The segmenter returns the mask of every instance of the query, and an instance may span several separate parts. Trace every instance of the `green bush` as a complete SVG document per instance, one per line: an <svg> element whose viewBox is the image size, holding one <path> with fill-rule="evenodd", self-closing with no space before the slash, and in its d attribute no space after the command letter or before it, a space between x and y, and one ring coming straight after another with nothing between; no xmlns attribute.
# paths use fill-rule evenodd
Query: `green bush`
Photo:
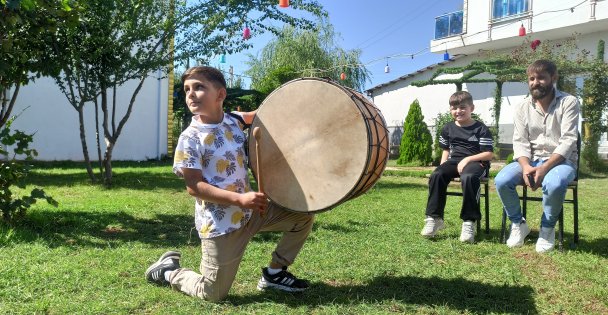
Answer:
<svg viewBox="0 0 608 315"><path fill-rule="evenodd" d="M413 163L422 166L428 165L432 160L432 138L427 125L424 121L424 117L422 114L421 108L417 99L411 105L404 123L403 134L400 146L400 155L396 163L402 165L406 164L411 165Z"/></svg>
<svg viewBox="0 0 608 315"><path fill-rule="evenodd" d="M439 147L439 139L442 130L445 125L446 124L453 121L453 117L449 111L443 113L439 113L434 120L435 126L434 134L433 153L433 165L439 165L443 150ZM472 118L483 123L484 122L476 113L472 113Z"/></svg>
<svg viewBox="0 0 608 315"><path fill-rule="evenodd" d="M25 186L24 180L27 176L31 167L28 162L32 160L38 154L35 150L29 148L29 144L33 141L33 135L26 134L18 130L11 132L10 127L13 120L9 120L0 130L0 205L3 220L7 222L14 221L24 216L27 209L39 199L44 199L50 204L56 206L58 205L56 201L45 193L42 189L35 188L27 195L19 197L14 195L11 186L15 186L24 190ZM15 158L18 156L25 156L24 161L20 161ZM8 148L10 146L15 146L11 153Z"/></svg>

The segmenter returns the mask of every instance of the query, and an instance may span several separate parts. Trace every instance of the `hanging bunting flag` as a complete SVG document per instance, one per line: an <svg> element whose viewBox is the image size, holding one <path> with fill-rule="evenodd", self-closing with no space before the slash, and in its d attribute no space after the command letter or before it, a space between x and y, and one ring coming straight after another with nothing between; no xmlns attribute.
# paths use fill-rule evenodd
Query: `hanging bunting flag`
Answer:
<svg viewBox="0 0 608 315"><path fill-rule="evenodd" d="M243 39L246 40L250 39L251 35L251 31L246 25L243 31Z"/></svg>

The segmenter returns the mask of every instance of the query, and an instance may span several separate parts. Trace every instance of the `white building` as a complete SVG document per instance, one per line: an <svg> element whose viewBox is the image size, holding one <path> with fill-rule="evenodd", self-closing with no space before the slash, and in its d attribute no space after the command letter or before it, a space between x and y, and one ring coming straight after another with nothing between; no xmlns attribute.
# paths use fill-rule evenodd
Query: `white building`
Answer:
<svg viewBox="0 0 608 315"><path fill-rule="evenodd" d="M30 147L36 149L38 153L37 160L49 161L58 160L67 160L80 161L84 160L79 130L78 112L72 107L52 78L42 78L21 87L12 115L19 115L11 127L34 135L34 140ZM137 160L158 159L166 155L172 146L170 138L172 113L172 80L158 71L147 78L137 97L131 114L117 142L112 155L113 160ZM89 157L94 161L98 159L96 137L94 103L85 104L85 128ZM118 88L117 97L120 106L117 108L116 123L123 117L132 93L139 82L131 81ZM102 153L105 149L100 109L100 130Z"/></svg>
<svg viewBox="0 0 608 315"><path fill-rule="evenodd" d="M436 18L436 38L430 41L431 52L443 54L447 51L452 57L448 61L429 66L386 83L370 88L367 93L382 112L391 131L400 130L410 105L415 99L419 100L427 126L434 127L434 119L438 114L447 112L449 107L448 102L449 96L457 90L455 84L425 86L420 88L410 85L412 81L427 80L434 74L438 67L455 67L464 66L479 58L481 51L509 51L521 45L526 37L519 36L522 24L526 31L526 36L543 41L552 41L569 38L576 34L578 48L590 51L592 55L596 54L598 41L603 40L608 43L608 0L463 0L463 10L444 15ZM527 84L521 83L504 83L500 119L500 142L510 144L512 140L512 108L528 94ZM492 111L495 83L472 83L463 85L463 90L469 91L473 96L476 107L475 112L489 125L493 124ZM600 153L606 156L608 152L608 142L604 134L600 148ZM390 143L398 145L398 132ZM576 81L581 88L583 79Z"/></svg>

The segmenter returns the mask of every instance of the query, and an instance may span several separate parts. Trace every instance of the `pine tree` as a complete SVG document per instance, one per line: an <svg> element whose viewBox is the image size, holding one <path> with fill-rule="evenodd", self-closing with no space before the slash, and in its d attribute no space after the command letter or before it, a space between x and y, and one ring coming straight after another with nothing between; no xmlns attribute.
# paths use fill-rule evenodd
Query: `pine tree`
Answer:
<svg viewBox="0 0 608 315"><path fill-rule="evenodd" d="M400 151L400 156L396 164L413 164L423 166L428 165L432 160L432 138L430 132L422 114L421 108L417 99L410 105L410 107L404 123L404 132L401 140Z"/></svg>

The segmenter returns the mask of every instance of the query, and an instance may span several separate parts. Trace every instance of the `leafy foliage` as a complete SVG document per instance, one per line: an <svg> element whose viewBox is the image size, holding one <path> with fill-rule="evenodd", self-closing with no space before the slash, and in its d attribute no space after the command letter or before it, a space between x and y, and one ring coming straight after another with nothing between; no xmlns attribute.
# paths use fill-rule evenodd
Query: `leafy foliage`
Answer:
<svg viewBox="0 0 608 315"><path fill-rule="evenodd" d="M103 182L108 186L112 184L112 153L129 118L138 95L145 81L155 74L163 78L172 68L174 63L186 64L192 59L205 63L215 54L237 52L251 46L241 38L242 26L247 23L255 37L267 31L278 33L277 29L269 25L274 21L302 29L310 29L314 25L306 18L296 18L280 9L275 1L265 0L261 1L231 0L214 1L118 0L82 0L78 3L84 8L77 27L59 29L56 36L48 40L47 44L65 67L55 79L64 94L79 115L80 134L84 157L91 180L95 181L88 155L84 122L84 107L92 102L95 106L95 122L100 124L103 130L97 133L103 136L106 147L101 161ZM317 17L325 14L316 0L304 0L290 5L293 10L307 12ZM127 82L131 82L133 87L128 96L117 98L117 89ZM102 156L99 137L97 143L100 160Z"/></svg>
<svg viewBox="0 0 608 315"><path fill-rule="evenodd" d="M337 46L335 42L336 35L332 26L326 21L320 19L315 28L308 30L302 30L289 26L284 27L278 37L267 44L262 50L259 56L249 56L248 64L250 68L246 73L252 77L252 87L264 93L268 93L287 81L300 77L329 77L337 80L343 71L346 75L346 80L338 82L344 85L361 91L369 77L369 73L359 60L361 54L361 50L345 50Z"/></svg>
<svg viewBox="0 0 608 315"><path fill-rule="evenodd" d="M53 36L57 29L75 23L77 19L77 10L72 10L67 0L20 0L6 1L2 0L0 4L0 53L2 57L0 61L0 127L4 125L11 116L11 112L18 96L20 86L24 85L42 75L59 74L60 66L54 59L50 48L44 44L44 39Z"/></svg>
<svg viewBox="0 0 608 315"><path fill-rule="evenodd" d="M599 157L598 154L599 141L602 133L608 132L605 115L608 110L608 65L603 61L604 57L604 50L605 42L601 39L598 43L597 56L589 76L585 81L582 92L583 96L582 115L584 119L584 145L582 153L583 158L590 170L595 171L604 171L606 167Z"/></svg>
<svg viewBox="0 0 608 315"><path fill-rule="evenodd" d="M16 220L23 217L30 206L36 203L37 199L43 199L52 205L57 206L58 204L53 198L49 196L40 188L34 188L28 195L20 196L15 196L11 188L15 186L24 190L25 186L24 180L28 175L30 168L28 161L32 160L37 154L36 150L29 148L29 144L33 141L33 135L29 135L17 130L12 133L10 127L13 121L11 118L0 131L0 155L7 159L0 159L0 208L2 211L2 219L8 222ZM18 156L24 156L26 161L20 161L15 158ZM14 147L11 154L9 151L9 146Z"/></svg>
<svg viewBox="0 0 608 315"><path fill-rule="evenodd" d="M397 161L397 164L407 164L414 163L425 166L432 161L432 140L430 132L427 125L424 121L421 108L417 99L410 105L410 107L404 123L404 132L401 140L400 151L400 155Z"/></svg>

